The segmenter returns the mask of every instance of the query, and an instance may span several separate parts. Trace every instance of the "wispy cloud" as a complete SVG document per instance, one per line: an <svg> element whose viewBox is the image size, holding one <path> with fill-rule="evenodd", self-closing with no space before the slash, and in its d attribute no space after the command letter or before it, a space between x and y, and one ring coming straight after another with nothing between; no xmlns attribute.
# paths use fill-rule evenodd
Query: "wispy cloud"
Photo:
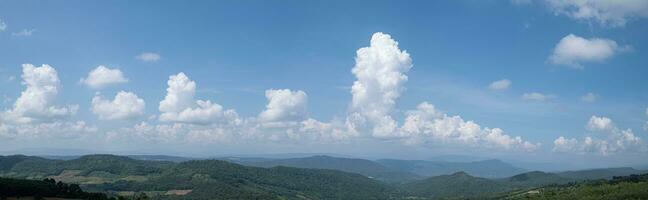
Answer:
<svg viewBox="0 0 648 200"><path fill-rule="evenodd" d="M135 58L142 61L147 62L154 62L158 61L163 57L157 53L149 52L145 52L136 56Z"/></svg>
<svg viewBox="0 0 648 200"><path fill-rule="evenodd" d="M591 92L586 94L581 97L581 101L591 103L597 100L598 99L598 95L594 93Z"/></svg>
<svg viewBox="0 0 648 200"><path fill-rule="evenodd" d="M7 25L1 18L0 21L0 32L2 32L6 30L7 26Z"/></svg>
<svg viewBox="0 0 648 200"><path fill-rule="evenodd" d="M12 36L21 37L25 37L32 36L32 34L37 30L35 29L22 29L21 31L12 33Z"/></svg>
<svg viewBox="0 0 648 200"><path fill-rule="evenodd" d="M493 82L489 85L489 89L494 90L503 90L507 89L511 86L512 82L510 80L506 79L502 79L502 80L495 81Z"/></svg>
<svg viewBox="0 0 648 200"><path fill-rule="evenodd" d="M522 95L522 99L526 100L537 101L545 101L556 98L556 95L552 94L544 94L536 92L533 92L529 93L525 93Z"/></svg>

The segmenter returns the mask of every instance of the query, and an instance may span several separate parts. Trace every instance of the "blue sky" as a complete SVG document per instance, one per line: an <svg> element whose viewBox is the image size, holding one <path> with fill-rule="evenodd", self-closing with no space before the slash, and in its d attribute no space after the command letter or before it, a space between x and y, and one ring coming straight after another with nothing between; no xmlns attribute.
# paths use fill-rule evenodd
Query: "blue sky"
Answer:
<svg viewBox="0 0 648 200"><path fill-rule="evenodd" d="M362 156L423 158L444 154L459 154L547 161L580 159L601 165L638 164L646 155L646 132L648 98L647 65L648 5L642 1L612 2L540 0L534 1L413 1L405 3L396 1L313 2L303 1L196 1L189 3L169 1L64 1L0 1L0 86L3 114L0 132L0 152L30 148L83 149L117 152L156 152L189 155L211 155L246 153L327 152ZM60 81L57 92L40 107L79 106L75 111L64 115L43 117L16 105L25 89L23 64L33 64L36 68L46 64L55 70ZM368 87L369 97L363 98L350 90L355 81L370 83L386 81L370 71L365 81L353 73L359 49L367 46L379 51L394 46L398 49L384 59L406 52L409 60L396 61L394 69L376 62L365 67L377 70L386 69L408 79L378 91ZM460 128L469 120L481 126L474 136L451 130L445 135L429 127L451 119L440 116L433 117L417 131L403 131L407 116L424 100L449 117L461 116ZM181 73L195 83L195 95L187 105L173 104L170 118L163 118L159 103L166 99L169 77ZM124 81L109 82L96 88L79 81L100 65L112 70L119 70ZM322 123L317 132L325 137L312 139L295 138L307 118ZM112 101L120 90L137 97L123 99L134 109L123 113L114 112ZM522 138L521 142L489 139L486 127L503 129L503 135ZM42 127L74 126L80 120L88 130L59 133ZM185 107L205 115L206 119L183 118L180 113ZM395 41L397 45L375 46L371 41L376 32L388 37L375 40ZM382 117L389 117L398 126L383 133L375 127L386 127ZM365 121L354 130L347 128L354 113ZM161 135L160 127L177 125L182 131ZM491 83L505 79L511 84L495 89L488 88ZM92 108L95 96L104 101L108 109ZM143 124L154 129L146 134L138 134L135 126ZM392 105L383 101L389 91L398 93ZM145 60L136 57L148 52L160 58ZM279 91L273 104L265 90ZM211 106L202 107L194 100L210 100ZM12 115L32 119L27 122L15 122ZM344 139L331 139L332 131L344 135ZM227 109L235 110L237 117L225 117ZM627 139L627 128L639 140ZM199 131L197 142L186 138ZM144 101L145 105L132 104L133 98ZM594 13L578 12L585 8L598 11ZM259 114L271 109L265 120ZM586 137L592 137L594 142L586 145ZM556 145L560 136L567 142ZM621 146L609 144L621 141ZM374 112L377 107L386 111Z"/></svg>

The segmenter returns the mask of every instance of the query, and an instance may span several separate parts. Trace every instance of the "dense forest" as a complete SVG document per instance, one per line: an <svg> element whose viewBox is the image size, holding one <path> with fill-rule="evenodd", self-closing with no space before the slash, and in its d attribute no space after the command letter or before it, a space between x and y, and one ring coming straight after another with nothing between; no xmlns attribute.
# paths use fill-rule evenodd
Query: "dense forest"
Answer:
<svg viewBox="0 0 648 200"><path fill-rule="evenodd" d="M105 200L111 199L115 200L118 198L110 197L103 193L91 193L83 191L77 184L68 184L61 182L57 182L53 179L35 180L16 179L6 178L0 178L0 199L6 199L9 197L32 197L35 199L41 199L44 197L56 197L61 198L82 199Z"/></svg>
<svg viewBox="0 0 648 200"><path fill-rule="evenodd" d="M550 199L561 200L584 199L598 199L607 200L630 199L648 199L648 174L644 174L642 175L635 175L615 177L611 180L594 180L570 183L559 185L555 185L514 192L501 196L497 197L497 199L510 199L514 200L521 199Z"/></svg>
<svg viewBox="0 0 648 200"><path fill-rule="evenodd" d="M149 198L156 199L413 199L532 198L557 198L572 199L576 196L596 196L604 193L612 199L619 197L639 197L646 200L646 176L629 175L647 172L628 168L599 169L553 173L533 171L502 178L483 178L461 171L452 174L426 177L412 172L433 170L429 164L421 165L419 161L402 161L400 167L405 170L400 171L392 165L397 161L391 161L392 167L368 160L316 156L300 159L256 159L253 164L248 159L245 163L263 167L248 166L235 163L228 160L196 160L178 161L140 160L125 156L105 155L91 155L65 160L47 159L39 157L17 155L13 156L0 156L0 175L2 182L2 196L7 197L25 196L94 199L122 198L137 199ZM400 174L407 177L392 179L388 176L376 178L371 175ZM465 168L475 168L467 164L461 164ZM416 168L411 166L420 166L425 168Z"/></svg>

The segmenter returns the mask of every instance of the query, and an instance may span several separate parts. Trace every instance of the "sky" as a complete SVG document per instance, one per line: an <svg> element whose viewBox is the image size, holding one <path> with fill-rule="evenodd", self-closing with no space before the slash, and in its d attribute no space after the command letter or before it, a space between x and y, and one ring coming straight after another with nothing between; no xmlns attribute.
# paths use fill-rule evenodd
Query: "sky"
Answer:
<svg viewBox="0 0 648 200"><path fill-rule="evenodd" d="M208 156L246 154L299 153L331 153L370 158L424 159L442 155L461 155L535 162L567 163L576 167L648 165L648 45L648 2L641 0L614 1L610 0L414 1L191 1L8 1L0 1L0 152L13 153L103 152Z"/></svg>

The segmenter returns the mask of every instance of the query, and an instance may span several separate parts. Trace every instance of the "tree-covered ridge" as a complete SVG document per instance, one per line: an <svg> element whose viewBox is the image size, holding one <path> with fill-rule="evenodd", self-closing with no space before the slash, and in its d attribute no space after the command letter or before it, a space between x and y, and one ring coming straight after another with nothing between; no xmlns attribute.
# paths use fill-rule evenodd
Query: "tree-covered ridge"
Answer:
<svg viewBox="0 0 648 200"><path fill-rule="evenodd" d="M0 156L0 176L36 180L51 178L71 184L79 184L85 191L102 192L112 195L129 195L144 193L159 199L399 199L408 198L421 199L476 198L490 197L512 191L525 191L531 188L538 188L598 178L607 178L612 179L612 175L624 175L641 172L630 168L601 169L552 173L533 171L498 179L476 177L466 172L430 177L403 183L393 182L373 177L367 173L393 169L382 166L376 162L359 159L348 159L319 156L297 159L284 159L277 163L277 159L254 159L261 163L271 161L269 166L260 167L246 166L221 160L193 160L181 162L138 160L126 156L104 155L88 155L69 160L54 160L37 157L16 155L18 156ZM301 168L287 167L281 165L293 165ZM353 170L357 173L346 172Z"/></svg>
<svg viewBox="0 0 648 200"><path fill-rule="evenodd" d="M554 185L550 186L519 191L510 193L496 197L496 199L508 199L512 200L525 199L548 199L563 200L586 199L614 200L623 199L648 199L648 174L641 175L635 175L615 177L611 180L592 180L559 185Z"/></svg>
<svg viewBox="0 0 648 200"><path fill-rule="evenodd" d="M430 178L405 184L402 188L407 192L410 197L414 197L430 199L457 198L465 198L476 197L495 194L510 190L509 186L494 180L484 178L474 177L464 172L458 172L451 175L443 175Z"/></svg>
<svg viewBox="0 0 648 200"><path fill-rule="evenodd" d="M390 169L395 170L413 173L418 175L427 177L452 174L458 172L465 172L471 175L486 178L498 178L509 177L527 171L516 167L497 159L484 160L480 161L464 162L433 161L423 160L407 160L385 159L375 161Z"/></svg>
<svg viewBox="0 0 648 200"><path fill-rule="evenodd" d="M396 190L382 183L358 174L347 173L333 170L313 169L304 169L285 167L262 168L256 167L249 167L218 160L200 160L183 162L173 167L160 176L144 182L122 181L98 186L105 190L155 190L192 189L192 192L181 198L204 199L330 199L381 199L396 198Z"/></svg>
<svg viewBox="0 0 648 200"><path fill-rule="evenodd" d="M226 160L249 166L265 167L266 168L280 166L316 169L329 169L361 174L368 177L385 182L392 183L401 183L424 178L421 176L410 172L397 170L388 168L379 163L370 160L353 158L342 158L327 156L310 156L312 157L277 159L246 159L226 158Z"/></svg>
<svg viewBox="0 0 648 200"><path fill-rule="evenodd" d="M38 199L45 197L71 198L78 199L90 199L99 200L116 199L114 198L109 198L106 194L100 193L91 193L83 191L77 184L68 184L61 182L57 182L53 179L35 180L16 179L6 178L0 178L0 198L5 199L8 197L25 197L29 196Z"/></svg>
<svg viewBox="0 0 648 200"><path fill-rule="evenodd" d="M66 170L76 170L80 171L79 175L85 176L95 172L104 172L118 176L135 176L139 175L144 176L161 173L164 168L173 165L173 162L163 161L150 161L138 160L122 156L108 155L88 155L80 157L76 159L68 160L55 160L42 158L33 156L14 155L12 156L0 156L0 175L7 177L21 178L40 179L59 174Z"/></svg>

